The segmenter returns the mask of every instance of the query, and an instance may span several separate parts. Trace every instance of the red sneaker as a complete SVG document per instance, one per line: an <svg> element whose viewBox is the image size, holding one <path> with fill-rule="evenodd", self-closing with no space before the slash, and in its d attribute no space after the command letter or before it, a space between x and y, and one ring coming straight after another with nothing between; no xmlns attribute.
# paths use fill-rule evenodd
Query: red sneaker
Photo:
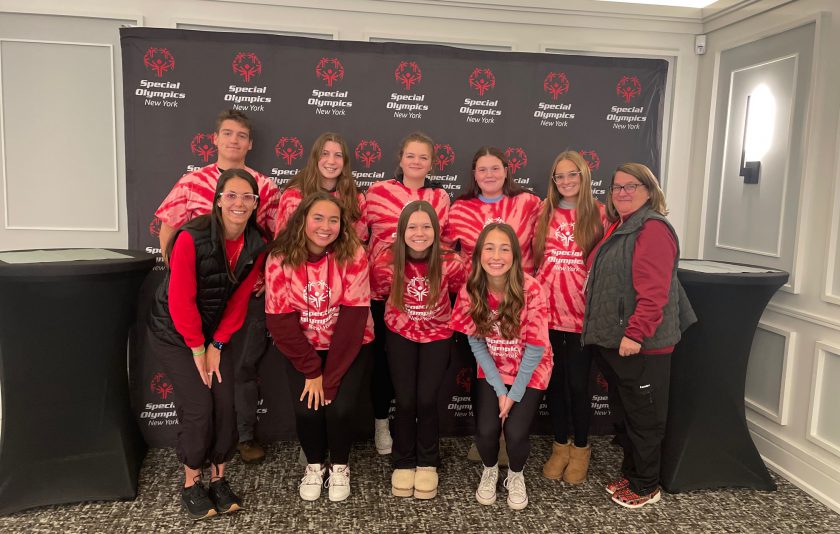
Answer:
<svg viewBox="0 0 840 534"><path fill-rule="evenodd" d="M626 478L622 478L611 481L606 487L606 491L611 495L615 494L616 492L624 489L629 487L629 480Z"/></svg>
<svg viewBox="0 0 840 534"><path fill-rule="evenodd" d="M633 509L640 508L648 504L652 504L658 502L661 498L661 490L657 488L649 494L645 495L638 495L628 487L613 494L612 501L624 507Z"/></svg>

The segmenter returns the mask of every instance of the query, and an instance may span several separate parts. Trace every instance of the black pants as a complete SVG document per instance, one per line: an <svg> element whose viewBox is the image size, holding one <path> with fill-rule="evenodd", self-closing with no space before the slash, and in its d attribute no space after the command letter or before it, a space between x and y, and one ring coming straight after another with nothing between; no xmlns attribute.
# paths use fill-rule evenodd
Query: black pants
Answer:
<svg viewBox="0 0 840 534"><path fill-rule="evenodd" d="M409 468L429 466L437 467L440 463L438 400L441 383L449 363L451 338L425 343L417 343L389 330L386 337L389 368L395 392L396 410L392 427L393 439L392 459L395 468Z"/></svg>
<svg viewBox="0 0 840 534"><path fill-rule="evenodd" d="M502 428L502 421L499 417L499 401L495 391L484 378L476 380L474 403L476 414L476 445L484 465L489 467L497 464L500 432L504 431L510 470L518 472L522 471L530 451L529 433L532 422L537 412L544 391L527 387L521 402L515 403Z"/></svg>
<svg viewBox="0 0 840 534"><path fill-rule="evenodd" d="M556 443L566 443L570 435L574 434L574 444L578 447L585 447L588 443L588 438L591 416L591 397L589 391L589 382L592 358L590 347L581 347L579 333L549 330L549 335L554 357L554 364L547 392L547 399ZM569 413L571 408L572 432L568 429Z"/></svg>
<svg viewBox="0 0 840 534"><path fill-rule="evenodd" d="M259 398L259 392L257 368L263 356L271 346L271 341L267 334L265 322L265 297L252 295L248 304L247 312L244 324L233 336L226 352L230 354L235 363L236 371L235 394L235 406L239 438L242 442L254 439L254 429L257 419L257 406Z"/></svg>
<svg viewBox="0 0 840 534"><path fill-rule="evenodd" d="M385 301L371 300L371 314L373 319L375 339L370 345L373 355L373 369L371 383L371 397L375 419L388 419L392 400L394 398L394 389L389 371L386 340L388 329L384 321Z"/></svg>
<svg viewBox="0 0 840 534"><path fill-rule="evenodd" d="M226 350L222 351L220 363L221 384L213 376L212 389L205 386L196 367L191 351L188 347L172 345L149 334L149 345L158 358L174 387L173 392L175 405L179 423L176 448L176 453L180 462L193 469L201 469L207 460L214 464L221 464L230 460L234 453L238 438L234 405L234 362Z"/></svg>
<svg viewBox="0 0 840 534"><path fill-rule="evenodd" d="M639 495L649 494L658 487L661 457L661 446L665 433L667 417L670 379L670 354L648 355L640 354L624 357L618 356L618 350L595 346L592 351L609 374L608 380L615 385L617 396L610 401L620 403L620 411L624 416L626 435L617 436L619 443L625 451L621 469L623 476L629 479L631 489Z"/></svg>
<svg viewBox="0 0 840 534"><path fill-rule="evenodd" d="M328 406L321 406L316 410L307 407L307 396L301 402L300 397L305 384L305 376L294 368L287 358L283 357L287 372L290 399L294 410L298 437L309 464L324 464L328 451L333 464L348 464L353 438L353 416L357 407L358 398L370 355L370 345L363 345L358 355L341 380L335 399ZM322 360L322 370L326 362L327 351L317 351Z"/></svg>

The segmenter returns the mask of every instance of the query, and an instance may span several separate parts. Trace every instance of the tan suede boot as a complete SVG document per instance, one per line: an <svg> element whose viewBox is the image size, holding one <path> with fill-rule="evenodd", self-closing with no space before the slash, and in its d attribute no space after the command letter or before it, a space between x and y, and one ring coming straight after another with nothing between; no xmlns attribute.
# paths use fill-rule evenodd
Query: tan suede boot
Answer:
<svg viewBox="0 0 840 534"><path fill-rule="evenodd" d="M414 497L418 499L432 499L437 495L438 483L438 475L436 471L436 467L418 467L416 470L414 486Z"/></svg>
<svg viewBox="0 0 840 534"><path fill-rule="evenodd" d="M415 478L415 469L395 469L392 474L392 494L397 497L410 497L414 494Z"/></svg>
<svg viewBox="0 0 840 534"><path fill-rule="evenodd" d="M552 448L552 453L550 457L543 466L543 476L552 480L558 480L562 478L570 459L571 442L567 441L564 445L553 441Z"/></svg>
<svg viewBox="0 0 840 534"><path fill-rule="evenodd" d="M577 447L572 444L570 451L570 460L563 476L564 481L571 484L580 484L586 480L590 461L591 447L589 444L585 447L581 448Z"/></svg>

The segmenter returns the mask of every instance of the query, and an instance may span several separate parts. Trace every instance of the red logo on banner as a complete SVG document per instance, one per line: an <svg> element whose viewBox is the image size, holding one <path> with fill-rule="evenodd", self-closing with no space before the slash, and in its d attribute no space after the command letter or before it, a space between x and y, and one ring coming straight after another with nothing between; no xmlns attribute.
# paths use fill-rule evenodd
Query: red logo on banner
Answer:
<svg viewBox="0 0 840 534"><path fill-rule="evenodd" d="M402 84L406 90L410 90L413 85L419 83L422 79L422 73L420 68L416 62L401 61L395 70L395 80Z"/></svg>
<svg viewBox="0 0 840 534"><path fill-rule="evenodd" d="M596 375L596 382L598 385L602 390L602 391L607 392L608 390L608 383L602 373L599 371Z"/></svg>
<svg viewBox="0 0 840 534"><path fill-rule="evenodd" d="M293 161L302 156L304 152L303 146L297 137L280 137L275 146L275 154L278 158L282 158L287 165L291 165Z"/></svg>
<svg viewBox="0 0 840 534"><path fill-rule="evenodd" d="M192 139L190 145L191 152L195 155L201 157L205 163L209 162L212 157L217 153L217 148L214 143L215 138L215 134L211 134L197 133Z"/></svg>
<svg viewBox="0 0 840 534"><path fill-rule="evenodd" d="M599 170L601 161L596 151L592 150L593 151L579 151L579 153L586 161L591 171Z"/></svg>
<svg viewBox="0 0 840 534"><path fill-rule="evenodd" d="M169 394L173 392L174 388L172 383L163 372L157 372L152 378L150 385L151 391L159 395L164 400L168 399Z"/></svg>
<svg viewBox="0 0 840 534"><path fill-rule="evenodd" d="M442 172L444 168L455 162L455 153L450 144L434 144L434 165Z"/></svg>
<svg viewBox="0 0 840 534"><path fill-rule="evenodd" d="M641 94L641 84L639 80L636 76L623 76L616 85L616 91L617 95L623 98L627 104L631 99Z"/></svg>
<svg viewBox="0 0 840 534"><path fill-rule="evenodd" d="M175 60L173 55L165 48L158 48L150 47L146 52L143 60L146 68L154 71L157 77L162 77L165 72L175 69Z"/></svg>
<svg viewBox="0 0 840 534"><path fill-rule="evenodd" d="M569 81L567 75L563 72L550 72L544 80L543 87L545 91L551 94L553 100L557 100L559 96L568 92L569 90Z"/></svg>
<svg viewBox="0 0 840 534"><path fill-rule="evenodd" d="M160 231L162 222L158 217L154 217L151 221L149 227L149 234L156 237L160 235Z"/></svg>
<svg viewBox="0 0 840 534"><path fill-rule="evenodd" d="M369 169L373 163L381 160L382 156L381 148L376 140L363 140L355 147L355 156L357 160L362 162L365 167Z"/></svg>
<svg viewBox="0 0 840 534"><path fill-rule="evenodd" d="M470 391L472 376L473 373L471 368L465 367L460 370L456 376L455 380L456 384L462 388L466 392Z"/></svg>
<svg viewBox="0 0 840 534"><path fill-rule="evenodd" d="M316 76L326 82L327 86L331 88L335 82L343 79L345 72L342 63L336 58L321 58L315 70Z"/></svg>
<svg viewBox="0 0 840 534"><path fill-rule="evenodd" d="M483 69L481 68L475 68L469 76L469 83L470 87L478 91L479 95L482 96L489 90L495 88L495 77L492 71L488 68Z"/></svg>
<svg viewBox="0 0 840 534"><path fill-rule="evenodd" d="M239 52L235 57L232 63L232 71L242 77L247 84L254 77L261 74L262 68L261 61L255 53L247 52Z"/></svg>
<svg viewBox="0 0 840 534"><path fill-rule="evenodd" d="M520 147L508 147L505 151L505 156L508 160L509 165L511 172L515 174L518 170L527 167L527 153Z"/></svg>

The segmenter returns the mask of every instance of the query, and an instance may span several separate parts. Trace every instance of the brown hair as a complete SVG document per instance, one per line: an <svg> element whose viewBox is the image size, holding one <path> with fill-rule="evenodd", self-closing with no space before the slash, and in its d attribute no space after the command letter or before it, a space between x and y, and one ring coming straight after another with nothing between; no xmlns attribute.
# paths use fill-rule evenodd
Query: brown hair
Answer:
<svg viewBox="0 0 840 534"><path fill-rule="evenodd" d="M427 310L431 310L436 306L441 289L442 275L442 249L440 241L440 224L436 213L431 204L422 200L417 200L406 205L400 215L397 226L396 239L392 246L393 254L393 275L389 299L394 306L404 311L404 287L405 265L408 254L408 246L405 241L405 234L412 213L421 212L426 213L430 219L434 233L434 239L432 245L426 250L427 270L427 277L429 284L429 293L426 303Z"/></svg>
<svg viewBox="0 0 840 534"><path fill-rule="evenodd" d="M249 136L252 140L252 133L253 129L251 121L243 112L232 109L224 110L218 115L216 119L214 132L219 133L222 123L226 120L232 120L247 128Z"/></svg>
<svg viewBox="0 0 840 534"><path fill-rule="evenodd" d="M604 231L598 207L598 203L592 195L591 186L591 172L588 164L578 151L567 150L560 153L555 159L550 172L547 196L537 220L537 225L533 246L535 262L538 267L542 263L548 229L555 211L558 207L562 197L553 178L554 172L559 162L566 160L575 165L580 174L580 186L575 209L575 217L574 240L583 253L584 259L602 237Z"/></svg>
<svg viewBox="0 0 840 534"><path fill-rule="evenodd" d="M426 134L420 131L416 131L407 135L401 142L397 160L397 167L395 173L395 177L401 181L403 180L403 171L400 166L400 162L402 158L407 145L412 142L417 142L425 144L429 146L430 154L430 165L432 165L434 157L434 141Z"/></svg>
<svg viewBox="0 0 840 534"><path fill-rule="evenodd" d="M335 197L324 191L319 191L304 198L299 206L290 217L285 231L281 232L270 246L270 254L274 256L283 255L283 265L299 266L307 260L309 253L306 243L305 229L306 225L306 217L314 204L321 201L331 202L339 208L340 216L340 229L337 238L329 247L339 264L343 264L354 259L357 250L361 245L348 220L346 211Z"/></svg>
<svg viewBox="0 0 840 534"><path fill-rule="evenodd" d="M286 188L296 188L301 192L302 198L322 190L320 180L322 176L318 167L319 160L327 142L334 142L339 144L343 159L342 171L337 180L336 187L339 202L348 213L349 218L353 223L361 218L361 211L358 200L358 190L352 175L348 145L340 134L327 132L320 135L314 142L305 167L291 179Z"/></svg>
<svg viewBox="0 0 840 534"><path fill-rule="evenodd" d="M505 179L503 187L503 194L510 197L517 196L527 190L514 182L507 157L500 149L492 146L482 146L474 155L471 165L471 179L464 193L459 196L457 200L464 200L476 198L482 193L475 178L475 171L478 159L484 156L493 156L500 160L505 170Z"/></svg>
<svg viewBox="0 0 840 534"><path fill-rule="evenodd" d="M494 317L488 305L488 286L487 275L481 264L481 255L487 235L492 231L497 230L507 235L510 241L513 254L513 263L507 274L507 288L499 305L497 317L501 336L506 339L513 339L519 336L520 322L520 313L525 304L524 289L524 274L521 264L522 255L518 239L513 229L505 223L492 223L484 227L479 236L472 256L471 271L465 287L471 300L468 312L476 327L476 334L481 337L485 337L493 333Z"/></svg>
<svg viewBox="0 0 840 534"><path fill-rule="evenodd" d="M646 204L654 211L664 216L668 216L668 210L666 205L664 193L660 187L657 179L649 168L643 164L639 163L625 163L618 166L613 174L610 184L609 194L607 198L606 210L609 221L614 221L618 220L619 216L613 203L611 188L617 172L623 172L632 176L641 182L646 188L649 194L649 198Z"/></svg>

